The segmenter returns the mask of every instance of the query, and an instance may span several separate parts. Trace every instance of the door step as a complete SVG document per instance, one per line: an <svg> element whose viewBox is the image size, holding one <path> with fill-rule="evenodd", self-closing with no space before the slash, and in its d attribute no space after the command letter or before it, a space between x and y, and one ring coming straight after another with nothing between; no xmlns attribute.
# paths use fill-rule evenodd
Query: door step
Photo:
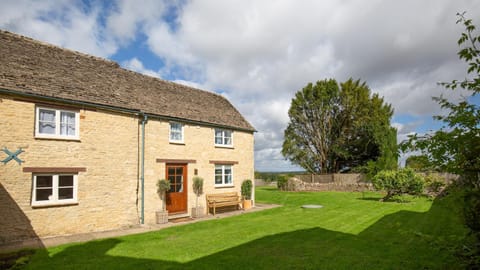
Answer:
<svg viewBox="0 0 480 270"><path fill-rule="evenodd" d="M168 216L168 220L171 221L178 219L190 218L190 215L187 213L180 213L178 214L171 214Z"/></svg>

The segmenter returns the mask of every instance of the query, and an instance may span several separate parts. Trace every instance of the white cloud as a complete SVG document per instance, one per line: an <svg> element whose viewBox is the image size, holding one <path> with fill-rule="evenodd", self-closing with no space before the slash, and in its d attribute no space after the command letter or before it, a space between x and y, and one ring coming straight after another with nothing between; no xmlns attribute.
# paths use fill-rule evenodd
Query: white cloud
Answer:
<svg viewBox="0 0 480 270"><path fill-rule="evenodd" d="M160 72L158 72L145 68L143 64L140 60L136 58L135 58L130 59L130 60L122 62L122 66L127 69L140 73L153 77L161 78Z"/></svg>
<svg viewBox="0 0 480 270"><path fill-rule="evenodd" d="M0 27L7 30L67 48L99 56L106 57L114 53L119 48L116 44L104 30L99 23L99 17L101 10L100 6L93 5L87 9L83 5L76 2L66 1L33 1L19 0L2 2L2 7L0 10Z"/></svg>
<svg viewBox="0 0 480 270"><path fill-rule="evenodd" d="M141 25L154 23L162 19L162 17L168 7L163 1L153 0L138 0L134 1L130 0L119 0L116 4L113 12L108 16L106 24L109 31L122 42L132 41L137 33L137 30Z"/></svg>

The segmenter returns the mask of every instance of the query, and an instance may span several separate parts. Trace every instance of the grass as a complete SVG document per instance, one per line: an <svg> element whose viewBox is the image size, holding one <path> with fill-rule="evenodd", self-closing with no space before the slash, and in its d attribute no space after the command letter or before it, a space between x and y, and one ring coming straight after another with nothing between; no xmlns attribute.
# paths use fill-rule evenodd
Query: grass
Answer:
<svg viewBox="0 0 480 270"><path fill-rule="evenodd" d="M154 232L60 246L36 251L25 269L218 269L462 269L461 263L454 253L466 234L460 215L458 196L452 195L433 201L426 198L409 197L401 203L393 202L378 202L382 195L377 193L347 193L333 192L311 193L296 193L280 192L272 188L257 188L256 195L258 202L280 204L284 206L278 208L226 218L173 227ZM320 204L325 207L318 209L301 209L302 204Z"/></svg>

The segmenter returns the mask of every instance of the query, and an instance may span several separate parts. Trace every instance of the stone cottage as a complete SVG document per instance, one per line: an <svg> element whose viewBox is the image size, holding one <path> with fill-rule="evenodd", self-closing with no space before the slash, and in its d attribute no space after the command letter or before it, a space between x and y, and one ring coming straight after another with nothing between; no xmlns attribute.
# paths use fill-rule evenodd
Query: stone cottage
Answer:
<svg viewBox="0 0 480 270"><path fill-rule="evenodd" d="M196 89L123 69L115 62L50 45L5 31L0 31L0 162L0 245L33 238L108 230L155 222L155 211L161 208L162 203L156 191L156 181L163 178L171 180L171 187L166 202L170 215L189 215L195 202L195 196L191 188L193 175L204 178L204 194L229 192L240 192L241 181L254 178L254 128L225 98L217 94ZM204 195L199 200L205 206Z"/></svg>

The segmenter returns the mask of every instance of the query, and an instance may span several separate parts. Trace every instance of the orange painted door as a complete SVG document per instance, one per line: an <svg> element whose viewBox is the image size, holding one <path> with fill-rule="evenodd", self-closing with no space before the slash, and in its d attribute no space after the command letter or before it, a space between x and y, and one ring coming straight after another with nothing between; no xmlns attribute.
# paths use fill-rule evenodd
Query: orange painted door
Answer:
<svg viewBox="0 0 480 270"><path fill-rule="evenodd" d="M166 200L167 198L167 204L166 206L169 213L187 213L187 193L187 164L166 164L166 177L170 184L170 189L167 193Z"/></svg>

